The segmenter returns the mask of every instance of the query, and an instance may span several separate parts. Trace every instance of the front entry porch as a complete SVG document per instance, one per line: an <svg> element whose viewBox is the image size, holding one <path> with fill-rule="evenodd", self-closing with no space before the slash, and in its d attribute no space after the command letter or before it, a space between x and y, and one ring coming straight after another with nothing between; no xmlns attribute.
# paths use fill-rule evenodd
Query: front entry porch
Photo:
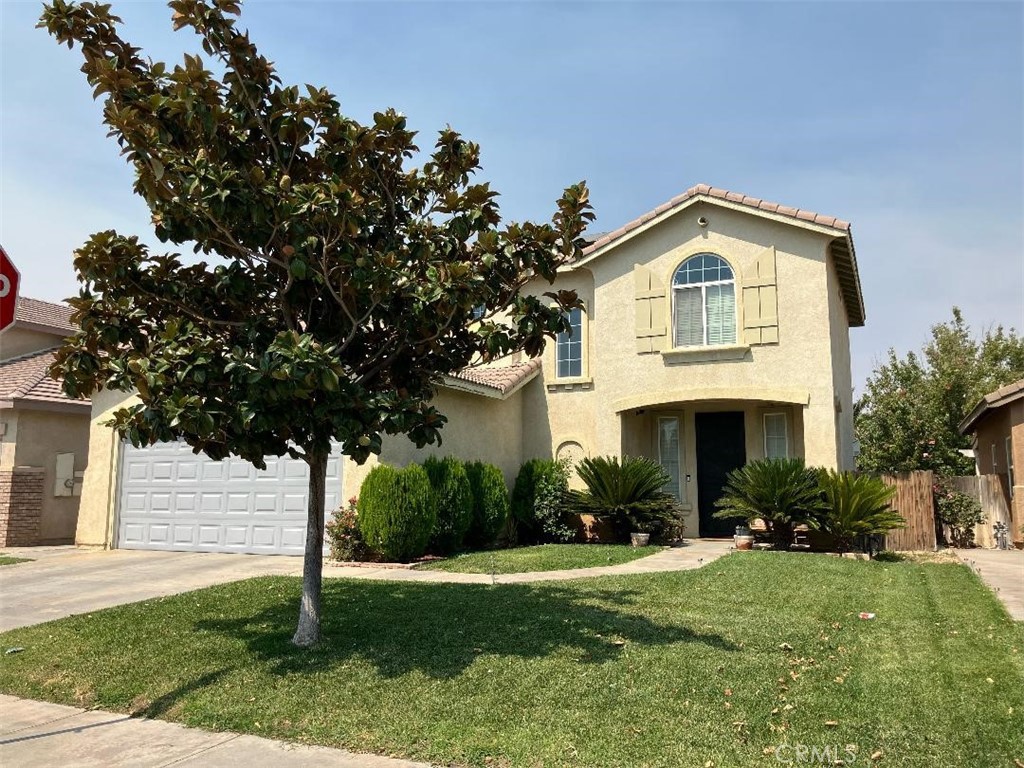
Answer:
<svg viewBox="0 0 1024 768"><path fill-rule="evenodd" d="M764 458L803 457L803 408L797 404L781 402L741 400L666 403L620 412L623 455L643 456L659 462L671 479L664 489L679 500L683 513L687 536L712 537L731 537L736 522L714 518L715 503L721 496L729 473L750 461Z"/></svg>

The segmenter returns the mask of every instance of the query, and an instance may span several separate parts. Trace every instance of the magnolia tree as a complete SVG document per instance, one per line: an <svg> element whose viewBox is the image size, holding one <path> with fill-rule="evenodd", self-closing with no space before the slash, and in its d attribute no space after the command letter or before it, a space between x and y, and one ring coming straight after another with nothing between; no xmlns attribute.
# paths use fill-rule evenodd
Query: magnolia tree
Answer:
<svg viewBox="0 0 1024 768"><path fill-rule="evenodd" d="M565 189L550 223L503 223L490 185L470 181L479 166L479 147L446 127L418 168L410 165L418 150L404 116L391 109L375 114L369 126L344 115L336 98L324 88L283 86L271 64L236 25L240 5L232 0L173 0L174 29L192 28L210 62L186 53L180 66L153 62L119 35L120 21L105 4L55 1L45 7L40 23L58 42L81 47L87 81L104 101L104 121L136 174L134 190L148 203L157 239L180 246L187 243L209 260L190 264L177 253L152 254L136 237L108 230L95 233L74 255L81 291L72 301L79 330L59 352L53 370L70 396L85 397L101 388L138 393L139 403L118 409L110 424L135 445L179 439L216 460L235 454L263 468L265 455L291 455L309 464L309 503L301 604L294 643L304 647L318 642L326 469L332 440L358 463L379 452L383 435L405 434L419 446L438 442L445 417L430 404L442 376L516 351L538 356L547 338L567 328L563 313L580 303L572 291L525 296L521 290L530 279L553 281L559 266L580 256L581 233L593 216L584 182Z"/></svg>

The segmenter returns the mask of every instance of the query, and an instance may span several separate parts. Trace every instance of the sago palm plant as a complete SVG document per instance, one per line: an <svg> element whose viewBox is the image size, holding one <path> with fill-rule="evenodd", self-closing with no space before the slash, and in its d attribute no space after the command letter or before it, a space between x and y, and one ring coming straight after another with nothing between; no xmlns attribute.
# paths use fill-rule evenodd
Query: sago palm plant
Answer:
<svg viewBox="0 0 1024 768"><path fill-rule="evenodd" d="M905 527L905 520L889 505L896 489L886 485L881 479L867 475L823 470L820 474L820 484L826 507L820 517L820 528L834 537L839 552L849 551L858 536L870 536L883 534L891 530Z"/></svg>
<svg viewBox="0 0 1024 768"><path fill-rule="evenodd" d="M609 518L613 526L620 534L632 531L659 532L668 524L678 521L678 507L676 499L662 490L670 480L663 467L648 458L626 456L621 459L613 457L584 458L577 466L577 473L586 486L586 491L571 491L570 501L574 511Z"/></svg>
<svg viewBox="0 0 1024 768"><path fill-rule="evenodd" d="M758 519L763 521L776 547L787 549L793 544L795 526L803 524L816 528L816 515L821 511L823 504L816 471L806 468L802 459L765 459L752 462L729 473L723 495L715 504L719 511L714 516L725 519L738 518L752 522Z"/></svg>

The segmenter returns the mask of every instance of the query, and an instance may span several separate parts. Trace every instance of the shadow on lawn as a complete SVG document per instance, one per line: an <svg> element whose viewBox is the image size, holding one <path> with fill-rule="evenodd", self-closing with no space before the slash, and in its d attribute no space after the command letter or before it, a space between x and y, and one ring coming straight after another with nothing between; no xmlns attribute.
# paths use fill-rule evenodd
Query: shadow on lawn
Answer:
<svg viewBox="0 0 1024 768"><path fill-rule="evenodd" d="M415 670L436 678L458 677L478 656L489 654L525 658L545 657L564 649L572 649L574 658L583 663L601 663L619 658L624 648L698 642L728 652L739 648L717 634L701 634L679 624L661 624L628 608L637 602L638 591L586 590L552 586L504 585L498 588L482 585L448 585L358 581L331 581L324 584L323 611L323 642L310 652L297 649L289 643L296 621L296 605L291 597L246 617L199 620L194 628L218 633L243 641L251 652L274 666L274 673L320 672L353 656L371 662L384 677L395 677Z"/></svg>

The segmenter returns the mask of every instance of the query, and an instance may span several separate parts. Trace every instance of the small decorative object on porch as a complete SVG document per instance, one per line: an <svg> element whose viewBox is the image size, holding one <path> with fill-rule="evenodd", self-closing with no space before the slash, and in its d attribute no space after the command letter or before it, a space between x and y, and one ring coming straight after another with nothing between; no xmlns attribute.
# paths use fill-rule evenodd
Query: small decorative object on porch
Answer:
<svg viewBox="0 0 1024 768"><path fill-rule="evenodd" d="M735 527L734 542L734 546L736 550L744 551L748 551L753 549L754 538L749 527L743 525L739 525Z"/></svg>
<svg viewBox="0 0 1024 768"><path fill-rule="evenodd" d="M632 532L630 535L632 546L636 548L648 546L650 541L651 534L643 532Z"/></svg>

